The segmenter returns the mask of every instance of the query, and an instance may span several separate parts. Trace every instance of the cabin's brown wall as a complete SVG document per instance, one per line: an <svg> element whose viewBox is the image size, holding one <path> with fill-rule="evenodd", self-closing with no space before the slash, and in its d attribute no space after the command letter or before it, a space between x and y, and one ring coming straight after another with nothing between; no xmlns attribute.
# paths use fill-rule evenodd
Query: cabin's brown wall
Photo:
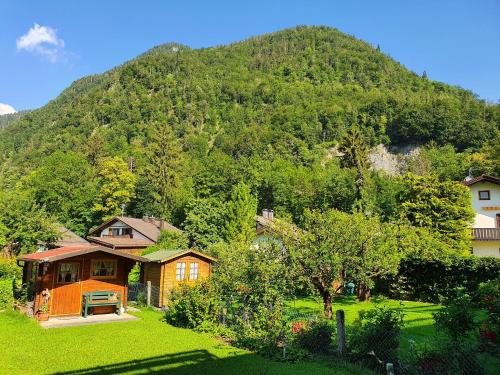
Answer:
<svg viewBox="0 0 500 375"><path fill-rule="evenodd" d="M51 295L49 315L55 316L60 314L54 314L58 309L57 304L64 304L69 302L63 299L58 301L58 286L56 278L60 263L69 262L80 262L80 267L79 282L73 284L78 284L79 290L76 296L72 296L67 298L78 298L78 303L81 303L83 293L95 291L113 291L120 294L121 299L123 306L127 306L128 282L128 275L134 264L133 260L126 259L110 254L102 252L103 253L94 253L76 257L69 258L56 262L50 264L46 274L38 279L36 287L37 293L35 299L35 311L38 310L42 302L41 292L46 288L50 291ZM90 273L91 261L98 259L117 259L117 270L116 277L112 279L94 279L90 278ZM112 308L103 307L94 309L96 313L100 312L111 311Z"/></svg>
<svg viewBox="0 0 500 375"><path fill-rule="evenodd" d="M168 300L170 290L182 283L192 284L197 281L192 280L188 280L189 275L190 265L193 261L199 263L199 271L198 280L201 280L210 276L211 272L211 262L205 258L202 257L195 254L190 254L185 256L179 257L160 264L158 263L148 263L144 264L144 282L151 281L152 285L160 288L159 292L160 306L165 306ZM179 262L186 262L186 279L182 281L176 281L176 264ZM154 265L158 265L159 275L155 272L154 274L149 273L148 269Z"/></svg>

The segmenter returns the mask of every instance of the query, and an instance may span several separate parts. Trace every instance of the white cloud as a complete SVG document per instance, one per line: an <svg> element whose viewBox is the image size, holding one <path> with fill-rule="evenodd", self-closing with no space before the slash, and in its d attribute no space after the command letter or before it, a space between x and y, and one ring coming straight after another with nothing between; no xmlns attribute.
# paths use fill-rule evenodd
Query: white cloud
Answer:
<svg viewBox="0 0 500 375"><path fill-rule="evenodd" d="M7 104L0 103L0 115L8 114L13 113L17 112L16 111L13 107Z"/></svg>
<svg viewBox="0 0 500 375"><path fill-rule="evenodd" d="M64 57L64 41L57 36L57 31L51 27L38 25L36 22L33 27L25 34L20 37L16 40L16 45L18 50L23 50L41 55L53 63L58 61Z"/></svg>

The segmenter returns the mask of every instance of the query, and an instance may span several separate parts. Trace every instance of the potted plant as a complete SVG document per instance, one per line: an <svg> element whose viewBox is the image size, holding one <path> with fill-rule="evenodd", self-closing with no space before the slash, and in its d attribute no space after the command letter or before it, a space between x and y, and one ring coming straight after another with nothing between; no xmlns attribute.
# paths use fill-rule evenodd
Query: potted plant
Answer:
<svg viewBox="0 0 500 375"><path fill-rule="evenodd" d="M37 314L37 317L39 321L47 321L49 318L49 307L47 303L43 303L40 307Z"/></svg>

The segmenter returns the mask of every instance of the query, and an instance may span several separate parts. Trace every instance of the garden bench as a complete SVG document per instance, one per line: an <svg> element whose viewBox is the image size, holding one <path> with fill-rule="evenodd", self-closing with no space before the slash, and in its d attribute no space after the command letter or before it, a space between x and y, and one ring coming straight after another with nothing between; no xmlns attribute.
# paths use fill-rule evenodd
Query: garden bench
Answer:
<svg viewBox="0 0 500 375"><path fill-rule="evenodd" d="M90 307L103 306L116 306L116 312L119 316L121 313L121 295L113 291L95 291L93 292L88 292L83 294L83 303L84 317L86 318L88 314L88 310Z"/></svg>

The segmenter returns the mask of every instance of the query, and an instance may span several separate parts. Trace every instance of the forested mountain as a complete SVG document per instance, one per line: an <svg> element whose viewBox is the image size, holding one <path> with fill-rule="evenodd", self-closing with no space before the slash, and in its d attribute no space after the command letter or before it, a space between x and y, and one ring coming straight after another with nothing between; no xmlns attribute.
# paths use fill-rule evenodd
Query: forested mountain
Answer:
<svg viewBox="0 0 500 375"><path fill-rule="evenodd" d="M15 113L0 115L0 130L1 130L20 118L25 114L29 112L27 111L20 111Z"/></svg>
<svg viewBox="0 0 500 375"><path fill-rule="evenodd" d="M367 148L382 143L390 145L423 144L447 148L450 160L445 163L457 167L451 178L464 175L470 165L480 159L483 165L491 165L493 160L484 149L498 134L500 123L500 106L486 103L471 92L417 75L367 43L328 27L299 27L256 37L229 45L195 50L174 43L154 48L135 59L105 73L80 79L44 107L29 113L0 133L0 188L5 192L20 190L69 227L81 233L107 215L120 210L123 203L130 215L154 214L167 217L178 225L189 227L207 211L215 214L224 211L223 204L239 181L245 181L259 201L259 207L276 208L280 214L299 220L305 207L333 207L349 211L357 198L355 165L340 165L332 150L354 127ZM373 204L379 214L389 216L394 214L394 194L388 194ZM127 187L115 198L102 187L115 182ZM384 178L374 177L373 189L391 189Z"/></svg>

